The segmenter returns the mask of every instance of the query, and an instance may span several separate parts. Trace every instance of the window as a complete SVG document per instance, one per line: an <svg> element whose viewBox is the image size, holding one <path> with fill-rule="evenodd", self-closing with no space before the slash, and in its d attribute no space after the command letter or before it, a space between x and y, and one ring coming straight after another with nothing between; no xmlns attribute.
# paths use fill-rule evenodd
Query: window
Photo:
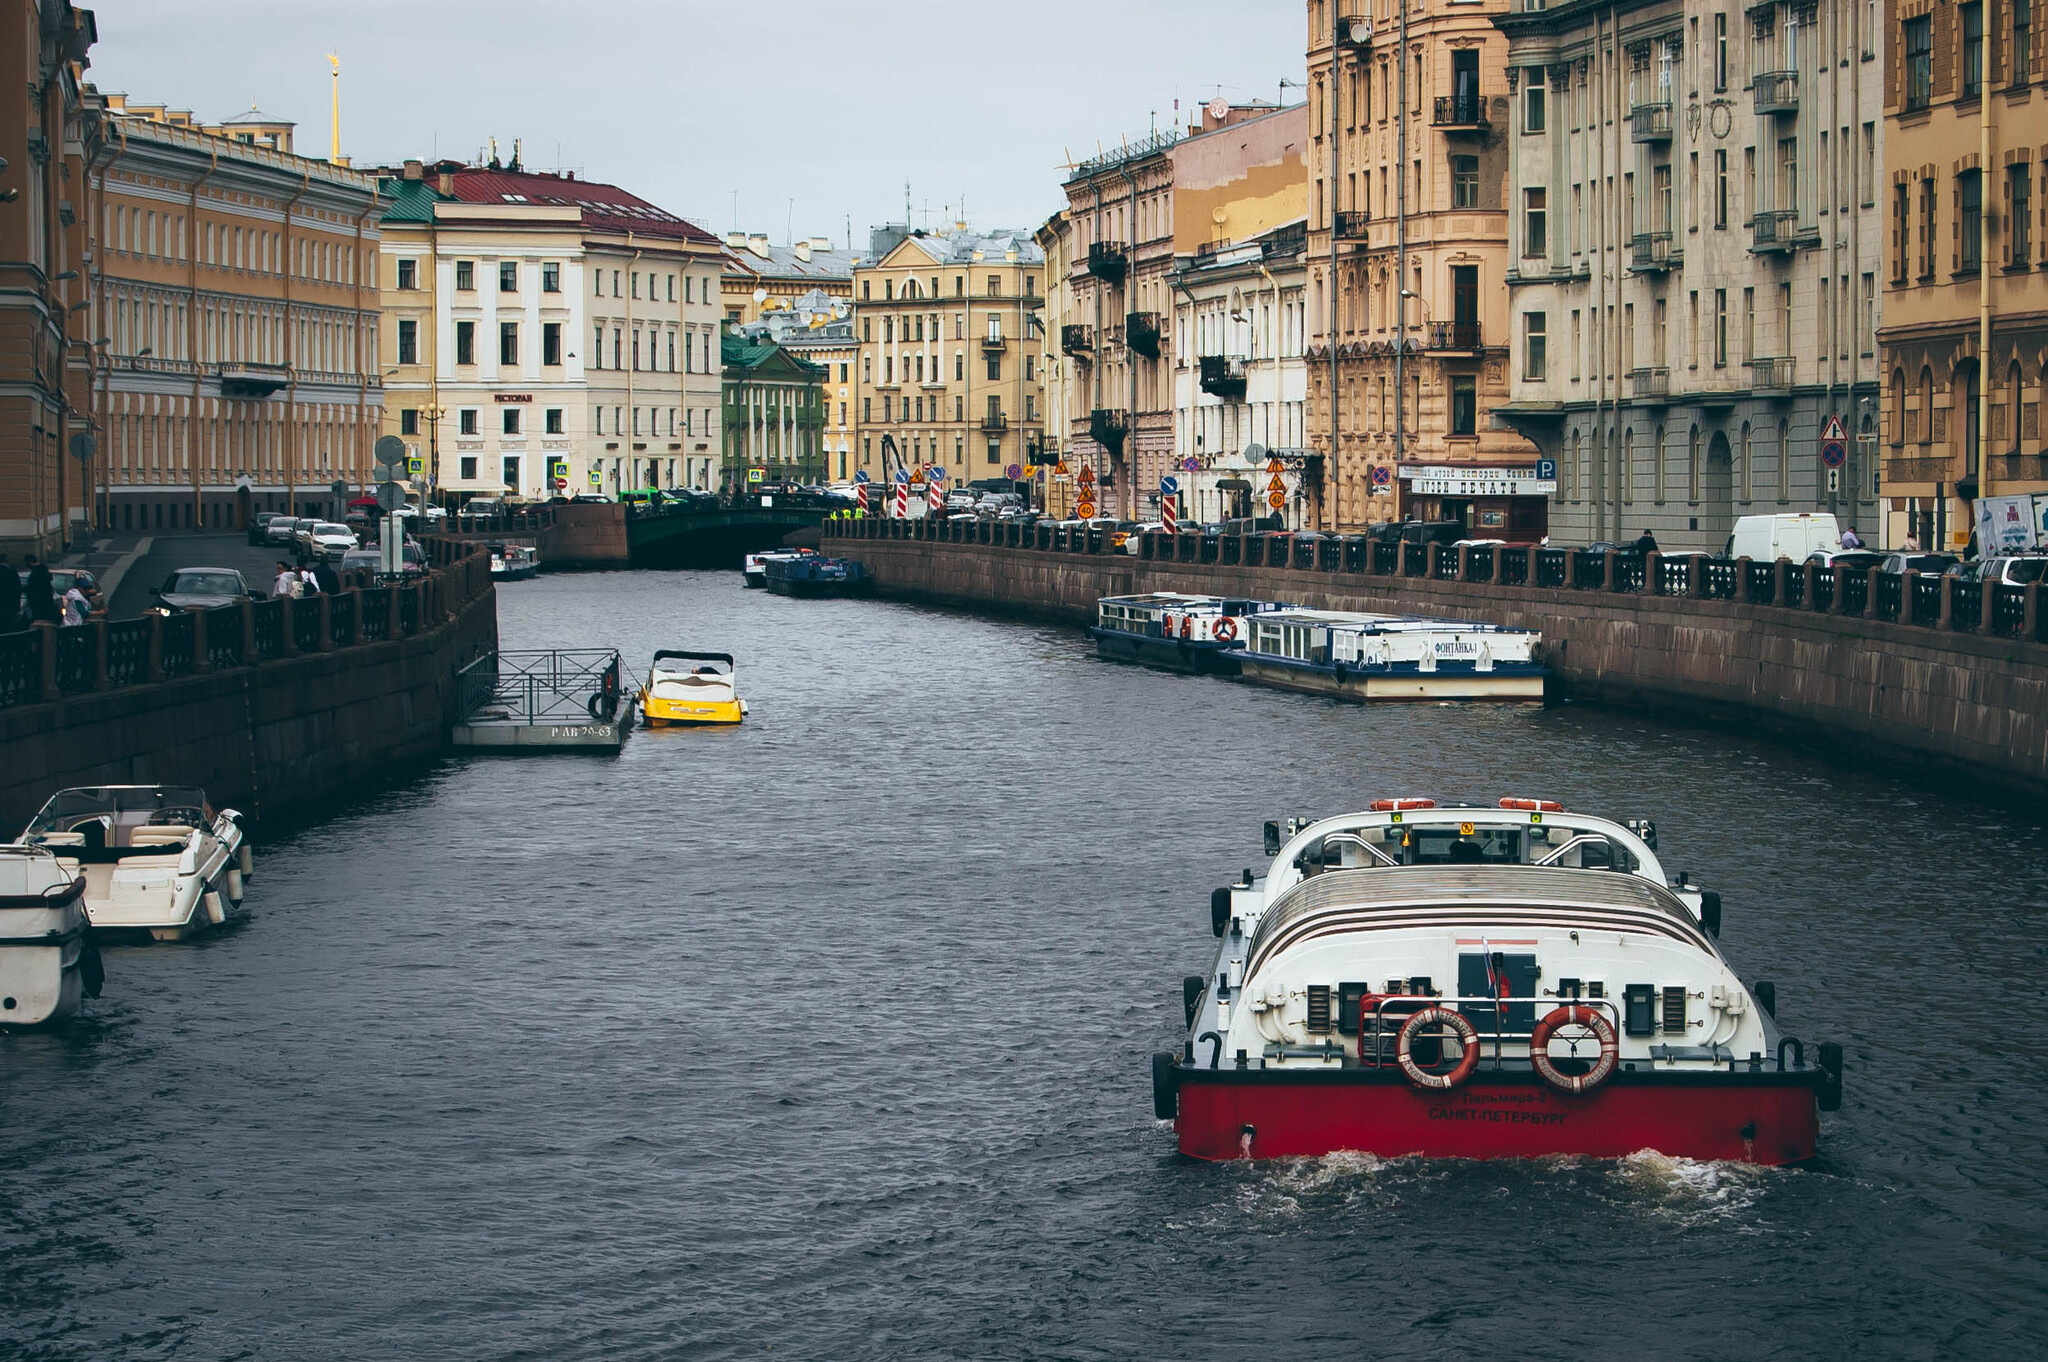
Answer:
<svg viewBox="0 0 2048 1362"><path fill-rule="evenodd" d="M987 297L998 297L1003 296L1002 281L1000 275L989 275L987 279Z"/></svg>
<svg viewBox="0 0 2048 1362"><path fill-rule="evenodd" d="M518 267L515 261L502 261L499 265L499 292L504 293L516 293L518 289Z"/></svg>
<svg viewBox="0 0 2048 1362"><path fill-rule="evenodd" d="M544 432L549 435L560 435L564 433L564 409L556 408L547 408L544 413Z"/></svg>
<svg viewBox="0 0 2048 1362"><path fill-rule="evenodd" d="M640 275L638 271L632 271L630 279L630 285L631 297L637 300L640 296ZM650 277L650 295L651 291L651 275ZM637 421L637 409L636 411L636 423Z"/></svg>
<svg viewBox="0 0 2048 1362"><path fill-rule="evenodd" d="M1727 150L1717 148L1714 153L1715 187L1714 228L1725 229L1728 223L1729 207L1729 183Z"/></svg>
<svg viewBox="0 0 2048 1362"><path fill-rule="evenodd" d="M2009 228L2007 235L2009 244L2008 265L2014 268L2026 268L2030 259L2029 233L2031 218L2030 167L2023 162L2009 166L2007 191ZM2015 54L2022 50L2016 47Z"/></svg>
<svg viewBox="0 0 2048 1362"><path fill-rule="evenodd" d="M1713 363L1715 368L1725 368L1728 362L1728 297L1726 288L1714 290L1714 310Z"/></svg>
<svg viewBox="0 0 2048 1362"><path fill-rule="evenodd" d="M473 408L464 408L459 411L459 433L468 436L480 434L479 415L478 410Z"/></svg>
<svg viewBox="0 0 2048 1362"><path fill-rule="evenodd" d="M1001 381L1002 357L998 355L990 355L987 359L987 378L991 381Z"/></svg>
<svg viewBox="0 0 2048 1362"><path fill-rule="evenodd" d="M500 364L510 366L519 363L519 322L502 322L500 326Z"/></svg>
<svg viewBox="0 0 2048 1362"><path fill-rule="evenodd" d="M399 320L397 329L398 363L402 365L418 364L418 322L413 320Z"/></svg>
<svg viewBox="0 0 2048 1362"><path fill-rule="evenodd" d="M474 261L458 260L455 264L455 287L457 291L473 291L475 287L474 276Z"/></svg>
<svg viewBox="0 0 2048 1362"><path fill-rule="evenodd" d="M1932 279L1935 273L1936 247L1935 219L1936 209L1936 184L1932 176L1921 179L1920 246L1919 279Z"/></svg>
<svg viewBox="0 0 2048 1362"><path fill-rule="evenodd" d="M1532 134L1544 132L1546 127L1546 90L1543 84L1544 70L1539 66L1527 67L1527 81L1524 99L1524 132Z"/></svg>
<svg viewBox="0 0 2048 1362"><path fill-rule="evenodd" d="M1543 312L1524 313L1525 331L1524 377L1531 380L1541 380L1547 378L1547 314Z"/></svg>
<svg viewBox="0 0 2048 1362"><path fill-rule="evenodd" d="M603 361L603 327L600 325L594 328L594 337L591 355L591 368L600 370L604 368Z"/></svg>
<svg viewBox="0 0 2048 1362"><path fill-rule="evenodd" d="M516 491L521 485L521 458L517 456L507 456L502 459L501 469L503 486Z"/></svg>
<svg viewBox="0 0 2048 1362"><path fill-rule="evenodd" d="M1452 207L1467 209L1478 208L1478 157L1461 155L1450 157L1452 184Z"/></svg>
<svg viewBox="0 0 2048 1362"><path fill-rule="evenodd" d="M400 290L416 290L418 286L417 277L418 261L410 259L402 259L397 262L397 282L396 287Z"/></svg>
<svg viewBox="0 0 2048 1362"><path fill-rule="evenodd" d="M521 433L521 409L516 406L508 406L501 410L501 432L505 435L517 435Z"/></svg>
<svg viewBox="0 0 2048 1362"><path fill-rule="evenodd" d="M2016 87L2027 84L2030 77L2029 67L2031 12L2031 0L2011 0L2011 33L2008 47L2009 61L2009 85Z"/></svg>
<svg viewBox="0 0 2048 1362"><path fill-rule="evenodd" d="M466 320L456 322L455 327L456 352L455 361L457 365L475 365L475 322Z"/></svg>
<svg viewBox="0 0 2048 1362"><path fill-rule="evenodd" d="M559 366L562 362L562 324L554 322L543 323L543 364L547 366Z"/></svg>
<svg viewBox="0 0 2048 1362"><path fill-rule="evenodd" d="M1910 112L1925 109L1931 104L1932 84L1931 17L1923 15L1903 22L1903 44L1905 55L1905 111Z"/></svg>
<svg viewBox="0 0 2048 1362"><path fill-rule="evenodd" d="M1547 188L1525 188L1525 216L1523 250L1524 257L1542 257L1548 255L1547 236Z"/></svg>
<svg viewBox="0 0 2048 1362"><path fill-rule="evenodd" d="M1476 434L1476 378L1468 375L1452 377L1450 381L1451 390L1450 435L1455 436L1471 436Z"/></svg>
<svg viewBox="0 0 2048 1362"><path fill-rule="evenodd" d="M1983 218L1982 211L1982 174L1974 169L1962 173L1958 178L1958 194L1960 213L1958 251L1958 270L1965 273L1976 272L1981 266L1981 253Z"/></svg>
<svg viewBox="0 0 2048 1362"><path fill-rule="evenodd" d="M474 456L462 456L459 460L459 477L462 481L471 482L475 481L477 477L478 458Z"/></svg>
<svg viewBox="0 0 2048 1362"><path fill-rule="evenodd" d="M400 414L400 434L405 435L418 435L420 430L420 413L418 409L403 409Z"/></svg>
<svg viewBox="0 0 2048 1362"><path fill-rule="evenodd" d="M676 301L675 290L675 277L673 274L666 276L666 301L671 302Z"/></svg>
<svg viewBox="0 0 2048 1362"><path fill-rule="evenodd" d="M561 285L560 264L555 262L550 262L542 264L541 275L543 292L552 294L561 292Z"/></svg>
<svg viewBox="0 0 2048 1362"><path fill-rule="evenodd" d="M1727 14L1717 12L1714 17L1714 91L1719 92L1726 91L1728 82L1728 47Z"/></svg>
<svg viewBox="0 0 2048 1362"><path fill-rule="evenodd" d="M1981 2L1961 4L1960 13L1962 36L1962 96L1967 99L1981 95L1984 81L1984 29L1983 6Z"/></svg>

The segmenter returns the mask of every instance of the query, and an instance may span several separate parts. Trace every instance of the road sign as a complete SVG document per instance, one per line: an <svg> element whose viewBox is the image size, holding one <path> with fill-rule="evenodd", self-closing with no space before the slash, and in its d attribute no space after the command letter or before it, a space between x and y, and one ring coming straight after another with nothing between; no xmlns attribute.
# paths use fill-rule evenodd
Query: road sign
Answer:
<svg viewBox="0 0 2048 1362"><path fill-rule="evenodd" d="M386 481L379 485L376 496L380 509L387 512L396 511L406 504L407 496L404 488L396 482Z"/></svg>
<svg viewBox="0 0 2048 1362"><path fill-rule="evenodd" d="M1536 464L1536 480L1540 482L1547 481L1555 481L1557 477L1557 461L1553 459L1539 459Z"/></svg>
<svg viewBox="0 0 2048 1362"><path fill-rule="evenodd" d="M1068 475L1070 471L1065 461L1061 460L1055 465L1054 470L1055 475L1063 477Z"/></svg>
<svg viewBox="0 0 2048 1362"><path fill-rule="evenodd" d="M1371 467L1370 476L1371 483L1375 486L1388 486L1392 480L1392 469L1384 465L1376 465Z"/></svg>
<svg viewBox="0 0 2048 1362"><path fill-rule="evenodd" d="M1094 518L1096 513L1095 503L1091 500L1083 499L1077 504L1076 515L1078 519L1086 520Z"/></svg>
<svg viewBox="0 0 2048 1362"><path fill-rule="evenodd" d="M588 484L594 490L602 488L602 473L598 468L593 468L588 471Z"/></svg>
<svg viewBox="0 0 2048 1362"><path fill-rule="evenodd" d="M407 462L407 474L412 477L417 477L424 473L424 461L419 458L409 458Z"/></svg>
<svg viewBox="0 0 2048 1362"><path fill-rule="evenodd" d="M69 453L82 462L89 462L96 452L96 439L88 432L81 431L73 434L69 442Z"/></svg>
<svg viewBox="0 0 2048 1362"><path fill-rule="evenodd" d="M1161 476L1160 489L1162 496L1169 497L1176 495L1180 491L1178 480L1170 475Z"/></svg>
<svg viewBox="0 0 2048 1362"><path fill-rule="evenodd" d="M1839 492L1840 475L1839 471L1830 468L1827 481L1827 490L1831 493Z"/></svg>
<svg viewBox="0 0 2048 1362"><path fill-rule="evenodd" d="M1822 461L1829 470L1837 470L1844 466L1846 458L1846 444L1838 438L1825 441L1821 447Z"/></svg>
<svg viewBox="0 0 2048 1362"><path fill-rule="evenodd" d="M869 508L869 483L864 475L855 483L855 491L857 506L864 514Z"/></svg>
<svg viewBox="0 0 2048 1362"><path fill-rule="evenodd" d="M1257 442L1251 442L1244 447L1243 454L1247 463L1255 465L1266 458L1269 452L1266 446Z"/></svg>
<svg viewBox="0 0 2048 1362"><path fill-rule="evenodd" d="M1822 436L1824 442L1843 442L1846 438L1845 428L1840 415L1831 413L1825 426Z"/></svg>
<svg viewBox="0 0 2048 1362"><path fill-rule="evenodd" d="M749 468L747 478L749 484L757 485L765 481L765 468L754 467Z"/></svg>
<svg viewBox="0 0 2048 1362"><path fill-rule="evenodd" d="M1177 533L1177 496L1170 494L1163 497L1161 503L1161 517L1164 531L1170 535Z"/></svg>
<svg viewBox="0 0 2048 1362"><path fill-rule="evenodd" d="M1091 464L1082 464L1078 476L1080 482L1085 486L1094 484L1096 480L1096 474Z"/></svg>
<svg viewBox="0 0 2048 1362"><path fill-rule="evenodd" d="M1266 469L1270 474L1278 475L1284 472L1286 468L1285 462L1276 456L1267 462Z"/></svg>
<svg viewBox="0 0 2048 1362"><path fill-rule="evenodd" d="M554 486L557 491L565 491L569 484L567 477L557 477L554 481Z"/></svg>
<svg viewBox="0 0 2048 1362"><path fill-rule="evenodd" d="M1276 474L1269 481L1267 490L1270 494L1279 495L1284 494L1287 489L1283 478Z"/></svg>
<svg viewBox="0 0 2048 1362"><path fill-rule="evenodd" d="M407 454L405 442L397 436L386 435L379 438L373 445L373 453L378 462L388 464L399 463Z"/></svg>
<svg viewBox="0 0 2048 1362"><path fill-rule="evenodd" d="M1023 470L1020 465L1013 463L1006 466L1004 472L1006 478L1012 481L1020 480L1023 476Z"/></svg>
<svg viewBox="0 0 2048 1362"><path fill-rule="evenodd" d="M345 481L337 480L330 484L330 493L338 497L345 495L348 489L348 485Z"/></svg>
<svg viewBox="0 0 2048 1362"><path fill-rule="evenodd" d="M910 479L910 473L905 469L899 468L895 471L894 478L895 482L899 484L907 484Z"/></svg>
<svg viewBox="0 0 2048 1362"><path fill-rule="evenodd" d="M1286 497L1284 492L1275 491L1269 494L1267 500L1270 507L1276 511L1284 510L1286 503Z"/></svg>
<svg viewBox="0 0 2048 1362"><path fill-rule="evenodd" d="M864 470L859 470L855 472L853 480L858 485L866 485L870 480L870 475Z"/></svg>

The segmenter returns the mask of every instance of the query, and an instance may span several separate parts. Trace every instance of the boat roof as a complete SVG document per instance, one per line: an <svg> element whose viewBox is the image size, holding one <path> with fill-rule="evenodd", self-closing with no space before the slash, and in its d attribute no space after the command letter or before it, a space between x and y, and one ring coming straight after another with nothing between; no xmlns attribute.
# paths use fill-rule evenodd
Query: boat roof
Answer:
<svg viewBox="0 0 2048 1362"><path fill-rule="evenodd" d="M1099 598L1098 605L1122 605L1127 607L1179 609L1193 610L1203 608L1223 609L1227 606L1237 611L1262 613L1290 608L1281 603L1252 599L1169 591Z"/></svg>
<svg viewBox="0 0 2048 1362"><path fill-rule="evenodd" d="M657 665L664 659L677 659L691 661L722 662L729 667L736 666L734 657L728 653L683 651L679 650L657 650L653 656L653 660Z"/></svg>
<svg viewBox="0 0 2048 1362"><path fill-rule="evenodd" d="M149 808L203 806L207 801L202 787L171 785L109 785L93 787L71 787L59 791L46 802L43 812L99 809L132 810Z"/></svg>
<svg viewBox="0 0 2048 1362"><path fill-rule="evenodd" d="M1535 809L1441 803L1432 806L1360 811L1309 822L1284 842L1271 864L1267 879L1268 903L1305 878L1295 862L1305 849L1333 833L1398 824L1409 827L1454 826L1465 823L1487 827L1564 826L1579 831L1598 834L1622 846L1638 863L1638 870L1622 877L1638 879L1662 891L1667 879L1659 859L1641 837L1614 820L1557 807ZM1619 872L1564 870L1568 874L1613 875Z"/></svg>
<svg viewBox="0 0 2048 1362"><path fill-rule="evenodd" d="M1289 623L1352 632L1452 632L1529 633L1533 631L1502 626L1488 621L1464 620L1441 617L1321 610L1285 607L1261 615L1264 623Z"/></svg>

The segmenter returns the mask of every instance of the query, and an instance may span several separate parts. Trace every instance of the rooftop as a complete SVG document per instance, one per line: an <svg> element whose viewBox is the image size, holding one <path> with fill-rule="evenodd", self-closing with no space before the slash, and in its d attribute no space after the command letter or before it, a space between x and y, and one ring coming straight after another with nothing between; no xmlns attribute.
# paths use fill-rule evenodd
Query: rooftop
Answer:
<svg viewBox="0 0 2048 1362"><path fill-rule="evenodd" d="M551 173L496 166L474 166L452 160L418 166L410 162L399 175L384 170L384 191L395 203L386 221L424 221L433 217L433 203L485 205L533 205L580 210L581 225L587 230L614 232L712 245L718 240L704 229L617 186L576 178L572 172Z"/></svg>
<svg viewBox="0 0 2048 1362"><path fill-rule="evenodd" d="M734 232L725 237L728 258L726 270L729 275L761 277L771 279L850 281L854 267L859 259L858 253L832 248L829 238L813 237L787 245L772 245L765 234Z"/></svg>

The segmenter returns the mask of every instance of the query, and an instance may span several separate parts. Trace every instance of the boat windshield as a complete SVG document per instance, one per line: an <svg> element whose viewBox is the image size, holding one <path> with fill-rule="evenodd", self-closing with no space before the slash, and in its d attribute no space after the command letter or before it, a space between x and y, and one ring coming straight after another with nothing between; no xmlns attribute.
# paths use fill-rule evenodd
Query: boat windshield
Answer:
<svg viewBox="0 0 2048 1362"><path fill-rule="evenodd" d="M33 841L49 836L76 833L90 825L96 825L112 845L126 845L126 830L141 826L207 827L212 823L212 813L203 791L195 787L87 787L63 791L52 797L25 829L22 840Z"/></svg>

